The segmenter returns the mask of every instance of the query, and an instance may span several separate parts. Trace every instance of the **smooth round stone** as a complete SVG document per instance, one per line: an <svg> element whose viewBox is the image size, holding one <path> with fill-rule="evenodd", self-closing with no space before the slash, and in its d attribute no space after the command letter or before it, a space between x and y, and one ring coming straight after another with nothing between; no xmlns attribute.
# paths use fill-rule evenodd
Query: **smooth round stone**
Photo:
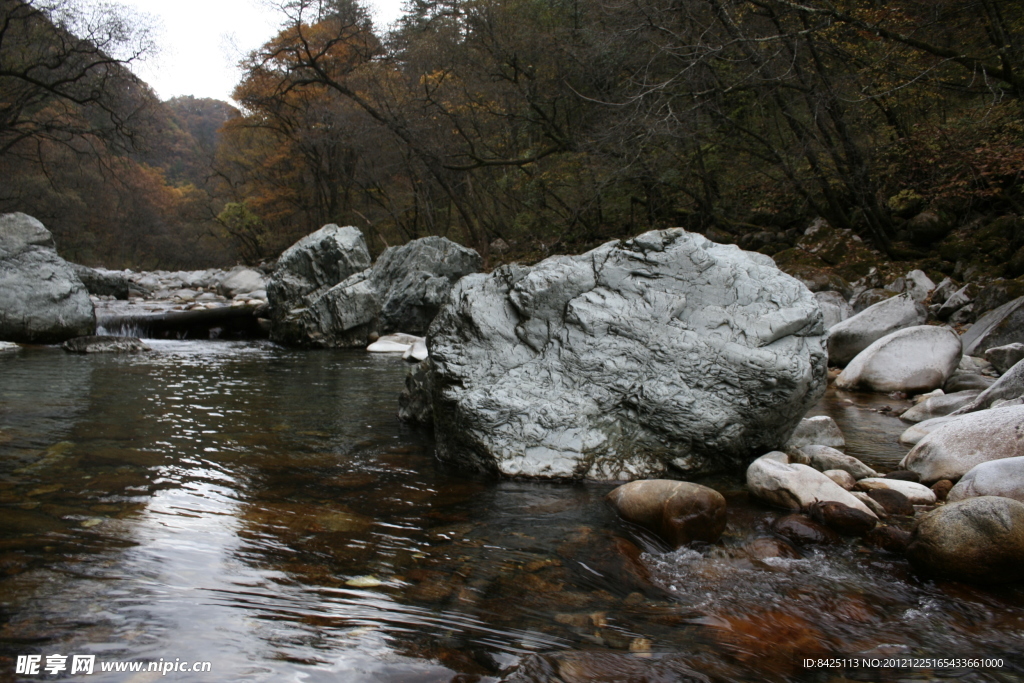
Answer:
<svg viewBox="0 0 1024 683"><path fill-rule="evenodd" d="M909 499L902 493L896 490L885 488L878 488L866 491L866 495L882 507L888 515L909 516L913 516L915 512L913 505Z"/></svg>
<svg viewBox="0 0 1024 683"><path fill-rule="evenodd" d="M779 518L772 523L770 530L797 545L825 545L838 543L841 539L836 532L806 515L800 514L790 514Z"/></svg>
<svg viewBox="0 0 1024 683"><path fill-rule="evenodd" d="M1019 582L1024 579L1024 504L1013 499L991 496L982 496L948 504L924 514L915 526L906 555L916 569L928 575L975 583L996 583Z"/></svg>
<svg viewBox="0 0 1024 683"><path fill-rule="evenodd" d="M914 505L929 505L935 503L935 493L928 487L919 483L899 479L877 478L866 478L858 481L857 488L864 491L870 491L874 489L885 489L897 491L902 494Z"/></svg>
<svg viewBox="0 0 1024 683"><path fill-rule="evenodd" d="M920 325L899 330L877 340L858 354L847 366L835 381L837 388L848 390L918 393L929 391L943 385L956 369L961 357L962 348L959 336L949 328L925 325Z"/></svg>
<svg viewBox="0 0 1024 683"><path fill-rule="evenodd" d="M873 528L877 522L876 516L836 502L825 502L812 504L809 509L809 513L812 519L843 535L852 536L862 536Z"/></svg>
<svg viewBox="0 0 1024 683"><path fill-rule="evenodd" d="M947 501L952 502L980 496L1000 496L1024 502L1024 456L991 461L979 464L966 473L948 493Z"/></svg>
<svg viewBox="0 0 1024 683"><path fill-rule="evenodd" d="M608 494L608 499L623 518L651 530L675 548L694 541L717 542L726 526L726 502L724 497L713 489L694 483L669 480L639 480L619 486Z"/></svg>
<svg viewBox="0 0 1024 683"><path fill-rule="evenodd" d="M919 472L922 482L930 484L941 479L957 480L975 466L983 462L1024 455L1024 406L1016 405L985 410L962 415L938 427L919 442L900 463L901 468Z"/></svg>

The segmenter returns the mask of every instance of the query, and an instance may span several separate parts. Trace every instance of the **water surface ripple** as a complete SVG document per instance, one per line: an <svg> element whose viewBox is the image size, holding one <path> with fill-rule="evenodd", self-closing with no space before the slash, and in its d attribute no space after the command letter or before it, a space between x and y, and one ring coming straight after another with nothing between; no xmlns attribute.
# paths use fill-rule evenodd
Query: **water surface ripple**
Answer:
<svg viewBox="0 0 1024 683"><path fill-rule="evenodd" d="M1017 655L1002 671L845 671L846 680L1023 680L1024 592L1018 588L985 589L920 580L900 558L850 542L790 559L754 559L743 547L770 534L768 526L778 512L750 500L736 477L708 479L730 500L730 524L720 545L670 551L642 532L620 522L603 501L609 484L559 484L485 480L437 465L429 436L396 421L396 399L409 366L398 359L355 352L292 352L264 343L154 341L154 353L134 356L75 356L47 347L0 356L0 680L40 680L12 673L18 655L94 654L98 661L211 661L211 674L167 674L188 681L669 681L838 680L843 671L807 670L800 659L822 653L933 656ZM879 410L892 399L831 392L815 411L837 418L850 441L848 450L881 469L893 468L905 451L895 440L904 425ZM161 676L96 671L89 681L149 681Z"/></svg>

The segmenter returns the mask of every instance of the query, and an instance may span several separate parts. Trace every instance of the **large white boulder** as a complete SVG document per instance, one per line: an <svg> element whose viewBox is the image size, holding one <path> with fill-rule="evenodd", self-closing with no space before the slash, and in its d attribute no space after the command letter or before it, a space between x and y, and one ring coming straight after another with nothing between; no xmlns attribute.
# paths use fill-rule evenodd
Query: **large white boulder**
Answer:
<svg viewBox="0 0 1024 683"><path fill-rule="evenodd" d="M836 386L841 389L885 392L900 391L908 393L919 393L941 387L958 366L961 355L960 337L947 327L920 325L899 330L875 341L856 356L836 379Z"/></svg>
<svg viewBox="0 0 1024 683"><path fill-rule="evenodd" d="M783 445L806 412L824 392L826 367L821 316L816 300L801 283L777 269L769 257L714 243L681 229L652 231L625 242L614 241L579 256L554 256L532 267L511 265L461 279L427 333L432 365L433 409L438 456L445 461L513 476L627 479L656 477L670 468L691 473L740 468L757 455Z"/></svg>
<svg viewBox="0 0 1024 683"><path fill-rule="evenodd" d="M908 294L901 294L870 306L859 313L836 324L829 330L828 341L829 364L844 366L875 341L903 328L924 324L927 311Z"/></svg>
<svg viewBox="0 0 1024 683"><path fill-rule="evenodd" d="M954 502L968 498L980 496L997 496L1009 498L1024 502L1024 456L1020 456L980 463L968 471L952 489L947 496L947 502Z"/></svg>
<svg viewBox="0 0 1024 683"><path fill-rule="evenodd" d="M867 513L876 516L865 504L823 473L809 466L798 464L788 464L775 455L770 453L755 460L749 465L746 474L747 488L753 496L770 504L787 509L805 509L816 502L837 502Z"/></svg>
<svg viewBox="0 0 1024 683"><path fill-rule="evenodd" d="M57 255L52 235L37 219L22 213L0 214L0 340L24 343L59 343L75 337L93 334L96 326L94 308L87 289L70 264Z"/></svg>
<svg viewBox="0 0 1024 683"><path fill-rule="evenodd" d="M962 415L943 424L923 438L900 463L901 468L917 472L923 482L929 484L942 479L957 480L978 464L989 461L1024 456L1024 405L1015 405L976 412Z"/></svg>

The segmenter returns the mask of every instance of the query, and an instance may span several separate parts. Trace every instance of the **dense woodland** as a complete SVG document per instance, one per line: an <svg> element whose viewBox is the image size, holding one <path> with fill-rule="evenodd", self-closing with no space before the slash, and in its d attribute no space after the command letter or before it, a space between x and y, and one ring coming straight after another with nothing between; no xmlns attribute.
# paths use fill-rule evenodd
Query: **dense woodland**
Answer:
<svg viewBox="0 0 1024 683"><path fill-rule="evenodd" d="M651 228L678 226L769 253L779 252L817 215L854 232L892 258L925 252L949 230L986 215L1024 214L1024 2L998 0L409 0L405 19L387 35L375 29L366 10L352 0L279 0L282 30L244 61L245 75L234 94L237 105L185 97L162 102L129 69L152 48L150 35L115 7L89 6L70 0L0 0L0 211L22 210L44 220L66 258L108 267L197 267L272 259L294 240L328 222L362 227L374 251L424 235L444 235L480 250L489 263L576 251ZM905 221L928 206L946 227L928 235L907 232Z"/></svg>

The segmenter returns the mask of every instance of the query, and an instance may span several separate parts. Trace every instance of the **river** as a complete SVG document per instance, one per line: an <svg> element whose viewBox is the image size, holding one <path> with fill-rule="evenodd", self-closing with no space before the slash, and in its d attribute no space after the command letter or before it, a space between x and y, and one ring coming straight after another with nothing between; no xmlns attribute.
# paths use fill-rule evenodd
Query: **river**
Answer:
<svg viewBox="0 0 1024 683"><path fill-rule="evenodd" d="M94 672L69 679L95 681L535 681L773 681L914 680L1024 681L1024 587L987 589L920 579L901 557L863 547L858 541L803 552L801 557L755 559L743 549L764 536L778 512L749 499L738 477L708 479L729 500L729 526L719 545L669 552L646 534L621 522L603 500L612 484L497 481L446 469L433 459L430 435L396 420L396 399L408 367L401 359L344 351L295 352L263 342L154 342L149 354L76 356L54 348L27 348L0 358L0 680L42 680L68 676L74 655L93 656ZM812 413L833 415L847 435L848 452L883 470L892 469L906 450L895 442L905 424L879 411L889 398L830 392ZM927 666L875 669L806 667L804 660L826 655L882 658L1000 657L1003 667L975 670ZM209 663L209 672L134 673L100 670L131 662ZM41 674L15 673L28 655L67 655L66 669Z"/></svg>

